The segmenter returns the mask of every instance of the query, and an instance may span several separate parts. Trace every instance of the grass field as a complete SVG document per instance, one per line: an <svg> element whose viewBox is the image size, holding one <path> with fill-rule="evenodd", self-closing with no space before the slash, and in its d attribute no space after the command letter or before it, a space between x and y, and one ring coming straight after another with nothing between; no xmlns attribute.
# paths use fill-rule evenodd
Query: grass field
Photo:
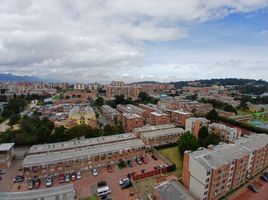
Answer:
<svg viewBox="0 0 268 200"><path fill-rule="evenodd" d="M181 156L177 147L176 145L175 147L171 147L159 150L160 153L165 157L171 161L176 164L176 170L175 172L177 176L181 177L182 173L182 156Z"/></svg>

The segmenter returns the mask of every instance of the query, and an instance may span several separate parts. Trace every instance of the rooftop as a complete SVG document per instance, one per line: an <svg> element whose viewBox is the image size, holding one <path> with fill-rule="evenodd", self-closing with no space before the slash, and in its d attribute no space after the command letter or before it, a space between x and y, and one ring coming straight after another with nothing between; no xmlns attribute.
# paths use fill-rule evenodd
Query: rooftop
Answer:
<svg viewBox="0 0 268 200"><path fill-rule="evenodd" d="M11 149L15 144L16 143L3 143L1 144L0 145L0 151L7 151Z"/></svg>
<svg viewBox="0 0 268 200"><path fill-rule="evenodd" d="M259 149L262 148L268 144L268 135L266 134L253 134L255 135L250 135L242 138L235 141L235 144L239 144L241 145L250 151L254 151Z"/></svg>
<svg viewBox="0 0 268 200"><path fill-rule="evenodd" d="M133 131L134 133L147 132L147 131L160 130L172 128L174 128L176 127L172 124L163 124L163 125L147 126L147 125L142 127L134 128Z"/></svg>
<svg viewBox="0 0 268 200"><path fill-rule="evenodd" d="M138 114L128 113L123 113L123 116L129 119L141 118L141 116L137 115Z"/></svg>
<svg viewBox="0 0 268 200"><path fill-rule="evenodd" d="M175 113L186 115L190 114L192 113L180 110L173 110L174 114Z"/></svg>
<svg viewBox="0 0 268 200"><path fill-rule="evenodd" d="M158 112L151 112L152 115L159 116L167 116L167 114L166 113Z"/></svg>
<svg viewBox="0 0 268 200"><path fill-rule="evenodd" d="M99 145L88 147L76 149L52 152L51 153L35 154L26 156L23 162L23 167L27 167L43 165L56 163L63 162L71 160L79 159L89 157L111 153L129 149L134 148L144 147L144 143L139 139L131 139L133 140L129 140L111 143Z"/></svg>
<svg viewBox="0 0 268 200"><path fill-rule="evenodd" d="M50 200L53 199L64 199L73 200L74 198L74 192L73 194L74 186L71 184L67 184L69 185L65 185L54 187L43 189L34 190L21 192L0 192L0 199L11 200L17 200L36 199Z"/></svg>
<svg viewBox="0 0 268 200"><path fill-rule="evenodd" d="M160 195L163 200L194 200L194 199L187 191L182 185L173 180L170 181L164 182L159 185L153 188Z"/></svg>
<svg viewBox="0 0 268 200"><path fill-rule="evenodd" d="M135 139L135 135L131 133L126 133L124 134L120 134L116 135L99 137L87 139L73 140L68 141L64 142L54 143L47 144L37 145L32 146L29 151L29 154L39 153L43 153L47 152L64 150L66 149L79 148L87 146L92 146L104 143L108 143L120 141L125 140Z"/></svg>
<svg viewBox="0 0 268 200"><path fill-rule="evenodd" d="M239 159L249 154L249 151L242 147L234 144L222 144L214 146L211 150L203 148L200 150L195 151L191 153L190 152L190 156L194 158L200 164L205 168L208 170L212 169L216 169L222 166L230 163L236 159Z"/></svg>
<svg viewBox="0 0 268 200"><path fill-rule="evenodd" d="M180 128L169 128L171 129L167 129L159 130L149 131L141 133L141 136L142 134L144 138L153 138L163 136L175 135L184 133L185 131L184 129Z"/></svg>

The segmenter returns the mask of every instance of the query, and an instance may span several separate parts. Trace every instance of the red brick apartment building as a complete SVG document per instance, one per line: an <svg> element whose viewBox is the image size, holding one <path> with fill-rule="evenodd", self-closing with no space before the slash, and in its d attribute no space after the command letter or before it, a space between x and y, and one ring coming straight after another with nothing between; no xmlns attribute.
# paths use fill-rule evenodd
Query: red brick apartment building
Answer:
<svg viewBox="0 0 268 200"><path fill-rule="evenodd" d="M187 118L186 120L186 124L185 129L186 131L190 131L197 139L198 137L198 136L200 128L204 126L208 128L209 124L209 120L205 119L207 118L202 118L190 117L192 118Z"/></svg>
<svg viewBox="0 0 268 200"><path fill-rule="evenodd" d="M169 124L171 122L170 119L170 115L167 114L159 111L155 112L151 112L149 118L148 122L150 125L154 125Z"/></svg>
<svg viewBox="0 0 268 200"><path fill-rule="evenodd" d="M144 119L140 116L136 114L127 113L123 113L122 116L122 126L125 132L132 132L133 129L138 127L142 127L144 124Z"/></svg>
<svg viewBox="0 0 268 200"><path fill-rule="evenodd" d="M108 105L103 105L101 108L102 113L107 120L111 122L113 122L117 120L120 120L120 113L115 109Z"/></svg>
<svg viewBox="0 0 268 200"><path fill-rule="evenodd" d="M142 140L134 138L129 133L125 136L108 136L100 138L96 138L58 143L39 145L32 147L29 154L24 158L22 166L25 177L27 178L39 177L56 176L60 174L69 173L76 171L87 171L93 168L105 167L108 164L115 164L119 162L119 160L133 159L137 157L145 154L145 146Z"/></svg>
<svg viewBox="0 0 268 200"><path fill-rule="evenodd" d="M144 104L140 104L137 106L144 110L144 117L147 119L149 119L151 111L152 112L158 111L156 110L158 109L154 107L149 105Z"/></svg>
<svg viewBox="0 0 268 200"><path fill-rule="evenodd" d="M209 200L217 200L225 196L229 192L237 188L247 181L247 179L255 175L263 169L268 166L268 135L264 134L256 134L235 141L235 144L225 144L225 143L215 146L210 146L208 149L202 148L194 152L186 151L184 153L182 181L186 188L194 195L196 199Z"/></svg>
<svg viewBox="0 0 268 200"><path fill-rule="evenodd" d="M122 115L125 113L137 114L138 115L142 117L145 117L145 110L144 110L141 108L131 104L123 105L120 104L116 106L118 107L116 108L118 112Z"/></svg>
<svg viewBox="0 0 268 200"><path fill-rule="evenodd" d="M11 166L13 158L14 152L13 154L14 150L14 145L16 144L12 143L4 143L0 144L0 168L9 168Z"/></svg>
<svg viewBox="0 0 268 200"><path fill-rule="evenodd" d="M180 110L173 110L171 115L171 119L172 123L176 125L176 126L180 126L185 128L186 124L186 119L192 117L193 115L193 114L189 112L185 112Z"/></svg>
<svg viewBox="0 0 268 200"><path fill-rule="evenodd" d="M233 128L225 125L223 124L217 123L213 123L211 124L210 124L208 129L210 133L216 134L216 135L220 136L221 139L227 142L231 142L241 137L241 130L237 128Z"/></svg>

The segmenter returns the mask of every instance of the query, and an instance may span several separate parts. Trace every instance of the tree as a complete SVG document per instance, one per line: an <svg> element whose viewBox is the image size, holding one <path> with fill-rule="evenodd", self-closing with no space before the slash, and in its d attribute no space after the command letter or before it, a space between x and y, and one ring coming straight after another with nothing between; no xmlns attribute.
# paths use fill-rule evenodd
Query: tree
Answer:
<svg viewBox="0 0 268 200"><path fill-rule="evenodd" d="M218 114L216 110L214 109L212 110L206 115L206 119L207 119L213 122L218 122L219 120Z"/></svg>
<svg viewBox="0 0 268 200"><path fill-rule="evenodd" d="M145 102L150 100L150 96L145 92L140 92L138 96L138 98L139 98L141 102Z"/></svg>
<svg viewBox="0 0 268 200"><path fill-rule="evenodd" d="M236 114L237 116L237 111L232 105L228 104L226 104L223 109L228 112L232 112Z"/></svg>
<svg viewBox="0 0 268 200"><path fill-rule="evenodd" d="M210 134L203 140L203 144L205 148L206 147L211 144L214 145L220 144L218 143L222 141L221 140L219 136L214 134Z"/></svg>
<svg viewBox="0 0 268 200"><path fill-rule="evenodd" d="M209 134L207 127L203 126L202 126L199 131L198 136L199 139L204 140Z"/></svg>
<svg viewBox="0 0 268 200"><path fill-rule="evenodd" d="M12 126L14 125L19 121L20 117L18 114L12 114L9 119L9 125Z"/></svg>
<svg viewBox="0 0 268 200"><path fill-rule="evenodd" d="M103 105L104 103L104 99L102 97L98 97L95 102L95 104L94 102L95 106L99 106L99 107Z"/></svg>
<svg viewBox="0 0 268 200"><path fill-rule="evenodd" d="M104 126L103 130L103 134L104 136L113 135L114 134L114 130L110 124L108 124Z"/></svg>
<svg viewBox="0 0 268 200"><path fill-rule="evenodd" d="M192 150L193 151L198 149L199 147L198 141L190 132L186 132L188 133L183 134L178 141L178 147L179 151L183 156L184 152L184 151L188 150Z"/></svg>

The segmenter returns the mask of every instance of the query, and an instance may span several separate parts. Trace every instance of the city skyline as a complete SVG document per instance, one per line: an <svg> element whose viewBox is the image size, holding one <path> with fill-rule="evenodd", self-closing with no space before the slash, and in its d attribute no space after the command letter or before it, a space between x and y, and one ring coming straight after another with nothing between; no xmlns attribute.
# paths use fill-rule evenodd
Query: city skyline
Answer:
<svg viewBox="0 0 268 200"><path fill-rule="evenodd" d="M138 4L130 1L100 1L88 2L78 1L74 2L52 1L46 4L39 1L3 1L0 6L1 13L0 34L0 73L10 73L20 75L32 75L44 79L74 82L92 82L96 81L108 83L113 80L121 80L127 82L150 80L164 82L183 80L191 80L215 78L250 78L267 80L268 74L268 60L267 56L268 48L268 23L266 19L268 15L268 0L262 0L255 1L245 0L236 2L216 1L208 1L204 2L192 0L193 1L144 1Z"/></svg>

